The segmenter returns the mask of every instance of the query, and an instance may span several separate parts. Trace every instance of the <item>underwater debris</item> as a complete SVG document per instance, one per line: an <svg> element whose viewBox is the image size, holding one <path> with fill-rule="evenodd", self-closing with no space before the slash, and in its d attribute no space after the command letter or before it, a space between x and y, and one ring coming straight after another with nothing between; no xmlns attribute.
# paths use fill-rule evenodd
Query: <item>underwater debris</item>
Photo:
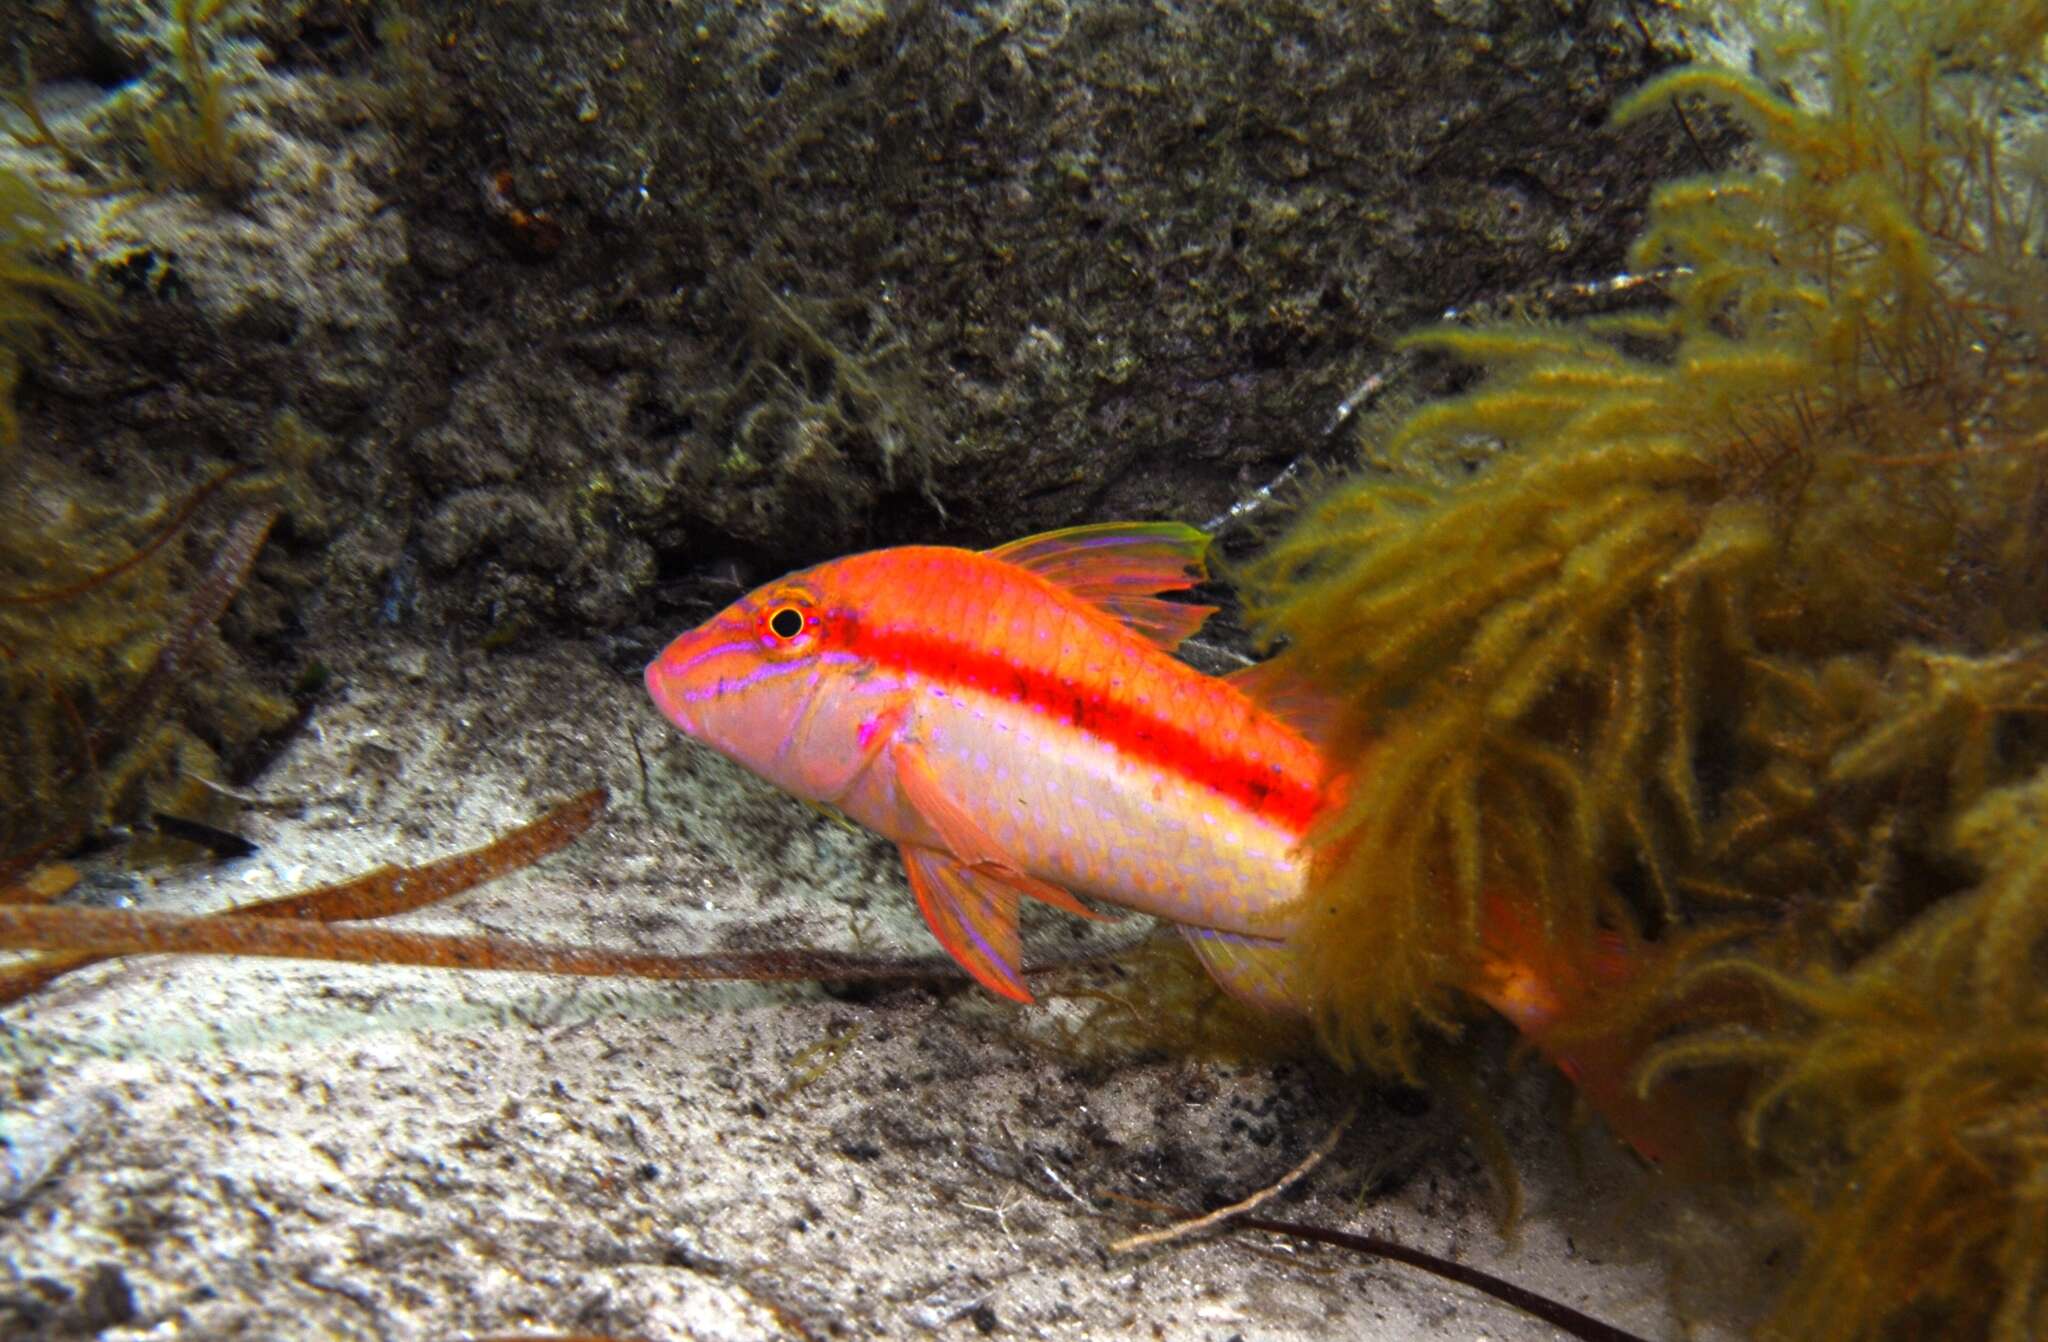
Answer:
<svg viewBox="0 0 2048 1342"><path fill-rule="evenodd" d="M347 880L272 899L237 906L225 912L238 916L309 919L321 922L381 918L427 906L530 865L573 842L594 823L608 801L604 789L593 789L477 848L410 867L384 866ZM0 1005L16 1001L70 971L102 958L84 951L41 954L19 964L0 967ZM0 904L10 903L8 890L0 887Z"/></svg>
<svg viewBox="0 0 2048 1342"><path fill-rule="evenodd" d="M24 994L42 986L34 975L66 972L89 960L128 955L173 954L247 956L372 965L397 965L478 972L530 973L571 977L682 983L924 983L940 988L965 986L969 980L957 964L944 957L892 957L805 948L677 954L531 942L503 936L404 932L376 927L345 927L238 909L203 915L71 907L39 907L15 897L14 889L0 885L0 949L44 952L22 971ZM10 1044L15 1062L89 1045L73 1039L49 1040L17 1034ZM1087 953L1025 965L1027 973L1075 967L1102 957Z"/></svg>
<svg viewBox="0 0 2048 1342"><path fill-rule="evenodd" d="M100 957L141 954L215 954L484 971L681 982L928 982L965 985L966 975L945 957L892 958L807 948L680 955L539 944L500 936L414 933L372 928L336 928L283 917L246 915L238 910L220 914L193 915L81 908L46 908L0 899L0 948ZM1076 956L1025 965L1026 972L1069 967L1097 957Z"/></svg>
<svg viewBox="0 0 2048 1342"><path fill-rule="evenodd" d="M795 1074L768 1098L767 1104L780 1105L818 1081L841 1060L860 1033L861 1027L857 1025L837 1030L799 1050L788 1062Z"/></svg>
<svg viewBox="0 0 2048 1342"><path fill-rule="evenodd" d="M153 655L133 689L119 701L110 715L96 726L87 750L95 759L118 741L133 734L143 720L157 714L191 658L200 637L214 627L246 580L257 556L281 512L273 505L257 505L243 512L231 524L208 570L187 597L184 614Z"/></svg>
<svg viewBox="0 0 2048 1342"><path fill-rule="evenodd" d="M196 512L221 488L244 473L243 468L231 466L218 472L188 498L151 538L121 560L56 588L0 595L0 606L29 606L68 600L109 582L146 561L182 530Z"/></svg>
<svg viewBox="0 0 2048 1342"><path fill-rule="evenodd" d="M240 674L212 678L207 711L169 710L193 660L220 656L211 631L246 579L279 510L271 498L279 480L225 467L173 506L140 544L123 543L135 521L98 497L102 492L46 459L24 463L18 488L0 503L0 569L13 589L0 593L0 797L0 881L11 877L89 833L160 812L200 819L219 806L193 779L218 775L220 758L291 720L294 705ZM181 590L174 538L187 534L207 505L225 494L248 498L203 572Z"/></svg>
<svg viewBox="0 0 2048 1342"><path fill-rule="evenodd" d="M1175 1217L1174 1223L1160 1230L1129 1236L1108 1246L1114 1252L1175 1242L1197 1232L1216 1227L1254 1231L1346 1250L1357 1255L1394 1262L1463 1287L1544 1321L1564 1334L1588 1342L1644 1342L1638 1336L1529 1289L1460 1262L1421 1250L1382 1235L1362 1234L1256 1215L1257 1208L1311 1171L1333 1148L1356 1116L1355 1102L1309 1155L1274 1182L1238 1202L1205 1214L1111 1190L1100 1190L1095 1197Z"/></svg>
<svg viewBox="0 0 2048 1342"><path fill-rule="evenodd" d="M0 1005L21 998L64 973L101 957L135 954L220 954L590 977L712 982L911 981L966 983L964 971L946 957L895 958L804 949L679 955L543 945L492 935L449 935L328 926L333 922L381 918L417 909L530 865L581 837L603 811L609 796L602 787L587 792L479 847L411 867L383 866L342 882L202 915L45 906L37 892L0 881L0 948L44 952L22 964L0 967ZM1033 971L1081 964L1101 957L1089 952L1030 966Z"/></svg>
<svg viewBox="0 0 2048 1342"><path fill-rule="evenodd" d="M1455 1029L1490 952L1489 900L1507 895L1567 961L1590 954L1603 928L1637 944L1643 988L1580 1007L1574 1029L1664 1040L1637 1092L1733 1148L1711 1108L1672 1105L1669 1079L1709 1065L1754 1079L1745 1125L1756 1165L1812 1211L1808 1258L1769 1331L1784 1337L2039 1336L2048 1227L2048 1070L2039 1051L2048 882L2005 875L2048 859L2048 833L2012 813L2048 764L2048 315L2038 279L2048 223L2048 142L2035 110L2048 3L1956 7L1908 0L1817 0L1761 42L1755 75L1695 66L1656 79L1616 112L1629 121L1696 97L1715 103L1756 137L1758 166L1658 190L1631 267L1671 266L1667 306L1565 324L1445 327L1410 343L1479 364L1487 376L1468 394L1418 410L1375 452L1379 465L1327 492L1242 573L1251 616L1294 668L1345 697L1341 747L1370 762L1316 839L1319 862L1297 945L1322 992L1321 1032L1339 1059L1412 1075L1423 1029Z"/></svg>
<svg viewBox="0 0 2048 1342"><path fill-rule="evenodd" d="M1132 1234L1113 1242L1109 1247L1112 1253L1123 1253L1175 1242L1210 1230L1250 1213L1311 1173L1334 1149L1357 1117L1359 1102L1355 1099L1339 1119L1308 1154L1279 1178L1237 1201L1201 1215L1182 1219L1160 1229Z"/></svg>
<svg viewBox="0 0 2048 1342"><path fill-rule="evenodd" d="M1342 1248L1359 1254L1404 1264L1497 1299L1585 1342L1642 1342L1637 1336L1501 1278L1378 1235L1359 1234L1247 1214L1231 1223L1240 1228Z"/></svg>

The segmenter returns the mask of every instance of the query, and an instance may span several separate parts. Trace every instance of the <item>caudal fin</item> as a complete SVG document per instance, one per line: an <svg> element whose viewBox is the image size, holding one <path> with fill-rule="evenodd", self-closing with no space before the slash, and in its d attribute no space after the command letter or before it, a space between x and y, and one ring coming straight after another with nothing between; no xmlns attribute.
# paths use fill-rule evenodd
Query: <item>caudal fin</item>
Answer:
<svg viewBox="0 0 2048 1342"><path fill-rule="evenodd" d="M1665 1018L1643 994L1646 977L1655 974L1652 951L1608 930L1574 940L1562 935L1546 935L1522 903L1497 893L1486 902L1488 962L1467 989L1514 1023L1526 1038L1572 1082L1589 1108L1646 1160L1703 1171L1708 1163L1711 1112L1719 1105L1682 1087L1662 1086L1646 1097L1638 1092L1634 1077Z"/></svg>

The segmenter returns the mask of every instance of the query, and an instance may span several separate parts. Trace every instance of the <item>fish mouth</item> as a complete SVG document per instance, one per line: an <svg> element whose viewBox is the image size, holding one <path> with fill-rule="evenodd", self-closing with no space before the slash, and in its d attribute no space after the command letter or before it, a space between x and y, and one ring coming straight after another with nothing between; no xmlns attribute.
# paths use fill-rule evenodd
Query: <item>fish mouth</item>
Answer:
<svg viewBox="0 0 2048 1342"><path fill-rule="evenodd" d="M663 667L668 655L664 652L648 664L643 675L646 690L658 709L685 733L693 736L697 734L697 726L688 711L684 697L677 691Z"/></svg>

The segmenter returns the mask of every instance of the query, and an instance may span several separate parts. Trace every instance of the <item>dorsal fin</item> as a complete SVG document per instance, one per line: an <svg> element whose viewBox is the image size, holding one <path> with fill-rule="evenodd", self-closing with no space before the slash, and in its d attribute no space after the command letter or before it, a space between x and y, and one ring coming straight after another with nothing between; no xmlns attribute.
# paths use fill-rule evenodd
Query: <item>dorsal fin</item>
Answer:
<svg viewBox="0 0 2048 1342"><path fill-rule="evenodd" d="M1331 739L1343 706L1334 696L1297 672L1284 654L1229 674L1225 679L1259 706L1314 744L1324 745Z"/></svg>
<svg viewBox="0 0 2048 1342"><path fill-rule="evenodd" d="M1095 524L1062 529L1026 537L989 550L987 555L1026 569L1093 604L1153 642L1170 650L1195 632L1216 607L1159 600L1158 593L1184 590L1206 579L1205 557L1211 538L1202 531L1178 522Z"/></svg>

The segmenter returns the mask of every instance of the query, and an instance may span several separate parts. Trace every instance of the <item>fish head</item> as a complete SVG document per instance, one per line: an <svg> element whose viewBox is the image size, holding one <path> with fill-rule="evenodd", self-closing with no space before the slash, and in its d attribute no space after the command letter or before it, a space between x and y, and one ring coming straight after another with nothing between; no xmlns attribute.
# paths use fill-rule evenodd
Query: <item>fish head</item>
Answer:
<svg viewBox="0 0 2048 1342"><path fill-rule="evenodd" d="M788 791L811 800L828 800L838 751L825 749L824 731L844 715L830 711L848 680L858 678L860 658L846 649L854 617L831 599L829 572L821 569L795 574L750 593L698 627L678 636L645 668L645 685L656 705L684 733Z"/></svg>

